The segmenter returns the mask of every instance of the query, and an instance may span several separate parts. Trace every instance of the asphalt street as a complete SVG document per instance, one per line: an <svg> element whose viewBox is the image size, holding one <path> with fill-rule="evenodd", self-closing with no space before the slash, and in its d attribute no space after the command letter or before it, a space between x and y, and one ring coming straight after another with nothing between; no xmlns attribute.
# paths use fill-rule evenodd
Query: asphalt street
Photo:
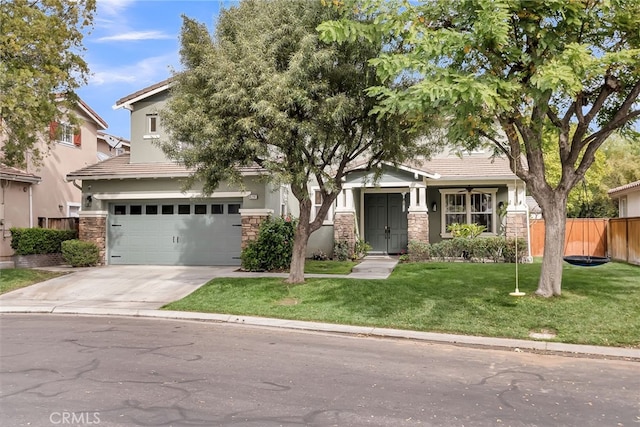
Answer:
<svg viewBox="0 0 640 427"><path fill-rule="evenodd" d="M425 342L274 329L228 324L144 318L18 314L0 315L0 425L7 426L97 425L106 426L474 426L631 426L640 424L640 362L634 361L582 358L490 349L481 349Z"/></svg>

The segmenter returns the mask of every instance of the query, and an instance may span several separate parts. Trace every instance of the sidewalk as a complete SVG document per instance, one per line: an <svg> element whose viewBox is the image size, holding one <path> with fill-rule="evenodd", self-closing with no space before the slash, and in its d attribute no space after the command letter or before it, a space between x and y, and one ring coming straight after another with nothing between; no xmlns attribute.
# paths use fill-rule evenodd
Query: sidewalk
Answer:
<svg viewBox="0 0 640 427"><path fill-rule="evenodd" d="M159 310L162 306L189 294L214 277L286 277L286 274L241 272L232 267L173 267L151 266L119 266L74 269L73 273L10 292L0 296L0 314L19 313L142 317L194 321L204 321L237 324L259 327L278 328L377 337L404 339L521 351L559 352L576 355L632 359L640 361L640 349L569 344L553 342L484 337L357 326L234 315ZM372 257L364 260L351 274L343 276L331 275L327 276L372 279L383 279L389 276L398 260L387 257ZM307 277L323 277L328 275L307 275Z"/></svg>

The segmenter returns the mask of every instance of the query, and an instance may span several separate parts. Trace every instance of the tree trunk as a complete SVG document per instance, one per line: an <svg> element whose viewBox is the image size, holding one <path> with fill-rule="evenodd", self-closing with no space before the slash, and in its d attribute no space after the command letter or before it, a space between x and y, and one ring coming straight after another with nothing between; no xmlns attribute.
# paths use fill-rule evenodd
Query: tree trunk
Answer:
<svg viewBox="0 0 640 427"><path fill-rule="evenodd" d="M311 211L311 204L309 200L306 200L299 203L300 209L300 215L295 234L293 250L289 276L286 282L293 284L304 283L304 270L306 255L306 250L310 233L310 225L309 223Z"/></svg>
<svg viewBox="0 0 640 427"><path fill-rule="evenodd" d="M561 200L563 198L556 193L556 198L548 203L543 203L543 212L545 224L545 232L544 253L538 287L535 293L540 296L546 297L557 296L561 295L561 287L563 267L563 261L565 242L566 216L566 196Z"/></svg>

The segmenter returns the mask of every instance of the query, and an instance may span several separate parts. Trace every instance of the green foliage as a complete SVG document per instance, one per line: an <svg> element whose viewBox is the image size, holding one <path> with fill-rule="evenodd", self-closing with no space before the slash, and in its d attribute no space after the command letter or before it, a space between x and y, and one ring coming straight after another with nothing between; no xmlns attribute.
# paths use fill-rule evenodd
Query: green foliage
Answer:
<svg viewBox="0 0 640 427"><path fill-rule="evenodd" d="M271 271L288 269L291 262L294 241L294 237L297 221L290 218L271 217L263 221L260 227L257 239L249 243L246 248L242 251L241 258L242 268L249 271Z"/></svg>
<svg viewBox="0 0 640 427"><path fill-rule="evenodd" d="M64 116L62 110L74 111L77 100L74 91L86 82L89 72L88 66L83 57L82 34L91 26L96 6L96 0L50 1L13 0L0 2L0 94L0 116L2 120L0 132L3 136L2 153L3 163L15 166L25 166L27 152L31 161L38 161L43 154L35 145L39 135L47 130L50 122L61 121ZM62 93L65 99L59 99Z"/></svg>
<svg viewBox="0 0 640 427"><path fill-rule="evenodd" d="M454 223L447 226L447 230L451 233L453 237L471 238L475 238L479 236L486 231L486 226L473 223L467 224Z"/></svg>
<svg viewBox="0 0 640 427"><path fill-rule="evenodd" d="M333 260L344 261L350 259L352 254L350 252L349 243L344 240L338 240L334 242L333 255Z"/></svg>
<svg viewBox="0 0 640 427"><path fill-rule="evenodd" d="M366 95L365 88L372 86L392 86L380 79L369 62L384 50L382 42L357 41L342 43L320 41L315 27L325 20L356 15L357 11L323 7L320 1L296 0L242 0L237 6L221 11L212 36L205 25L185 17L181 34L181 57L184 69L175 75L170 98L162 115L169 137L158 143L166 154L195 171L186 185L203 182L205 193L214 191L221 181L242 181L240 167L258 165L268 171L264 177L275 182L288 184L299 203L300 220L310 223L302 229L308 234L295 237L306 241L309 235L319 228L342 187L342 178L353 168L371 168L383 161L397 162L413 157L417 151L427 151L425 142L411 134L411 125L404 114L390 113L381 118L373 113L377 101ZM322 203L312 220L308 183L311 178L318 183L322 197ZM298 245L301 251L294 256L305 258L303 245ZM355 165L361 159L366 159L369 164Z"/></svg>
<svg viewBox="0 0 640 427"><path fill-rule="evenodd" d="M54 253L61 253L61 244L65 241L78 238L76 230L60 230L40 228L14 228L9 229L12 235L11 246L17 255L45 254Z"/></svg>
<svg viewBox="0 0 640 427"><path fill-rule="evenodd" d="M546 227L557 229L559 221L564 221L569 191L579 184L596 159L596 153L614 131L637 136L634 126L640 116L640 32L640 0L591 2L554 0L546 1L438 0L417 2L401 0L347 0L331 7L348 10L356 8L360 15L326 22L319 26L321 38L328 41L383 40L389 51L371 61L383 82L406 82L403 87L373 86L366 92L380 101L376 114L410 113L421 122L437 122L446 116L445 138L452 144L471 149L490 142L496 152L510 159L511 169L522 179L545 213ZM538 295L560 295L562 259L544 257ZM562 168L557 180L545 174L549 156L556 157ZM548 239L546 251L557 252L563 240Z"/></svg>
<svg viewBox="0 0 640 427"><path fill-rule="evenodd" d="M432 260L445 261L457 261L461 259L466 261L475 262L484 262L488 261L497 262L507 262L511 263L515 262L516 242L514 238L507 238L495 236L477 238L457 237L432 244L414 241L409 242L407 260L411 262L416 262ZM518 262L521 263L528 253L526 240L522 238L518 238Z"/></svg>
<svg viewBox="0 0 640 427"><path fill-rule="evenodd" d="M354 253L352 258L359 259L364 257L372 250L372 246L367 242L362 239L357 239L354 246Z"/></svg>
<svg viewBox="0 0 640 427"><path fill-rule="evenodd" d="M86 241L76 240L69 240L62 242L61 247L63 260L73 267L80 267L95 266L100 262L99 249L95 243Z"/></svg>
<svg viewBox="0 0 640 427"><path fill-rule="evenodd" d="M407 261L411 262L424 261L428 261L431 257L431 245L427 243L411 240L408 245L408 252L406 255Z"/></svg>

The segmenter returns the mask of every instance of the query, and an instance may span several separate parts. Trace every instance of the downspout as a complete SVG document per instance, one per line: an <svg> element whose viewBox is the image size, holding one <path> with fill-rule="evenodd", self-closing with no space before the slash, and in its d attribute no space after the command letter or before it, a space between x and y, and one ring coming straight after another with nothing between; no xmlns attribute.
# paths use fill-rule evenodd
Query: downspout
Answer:
<svg viewBox="0 0 640 427"><path fill-rule="evenodd" d="M29 227L33 229L33 190L32 185L29 185L29 192L28 190L29 196Z"/></svg>
<svg viewBox="0 0 640 427"><path fill-rule="evenodd" d="M83 189L81 185L78 185L75 179L72 182L72 184L82 192Z"/></svg>

